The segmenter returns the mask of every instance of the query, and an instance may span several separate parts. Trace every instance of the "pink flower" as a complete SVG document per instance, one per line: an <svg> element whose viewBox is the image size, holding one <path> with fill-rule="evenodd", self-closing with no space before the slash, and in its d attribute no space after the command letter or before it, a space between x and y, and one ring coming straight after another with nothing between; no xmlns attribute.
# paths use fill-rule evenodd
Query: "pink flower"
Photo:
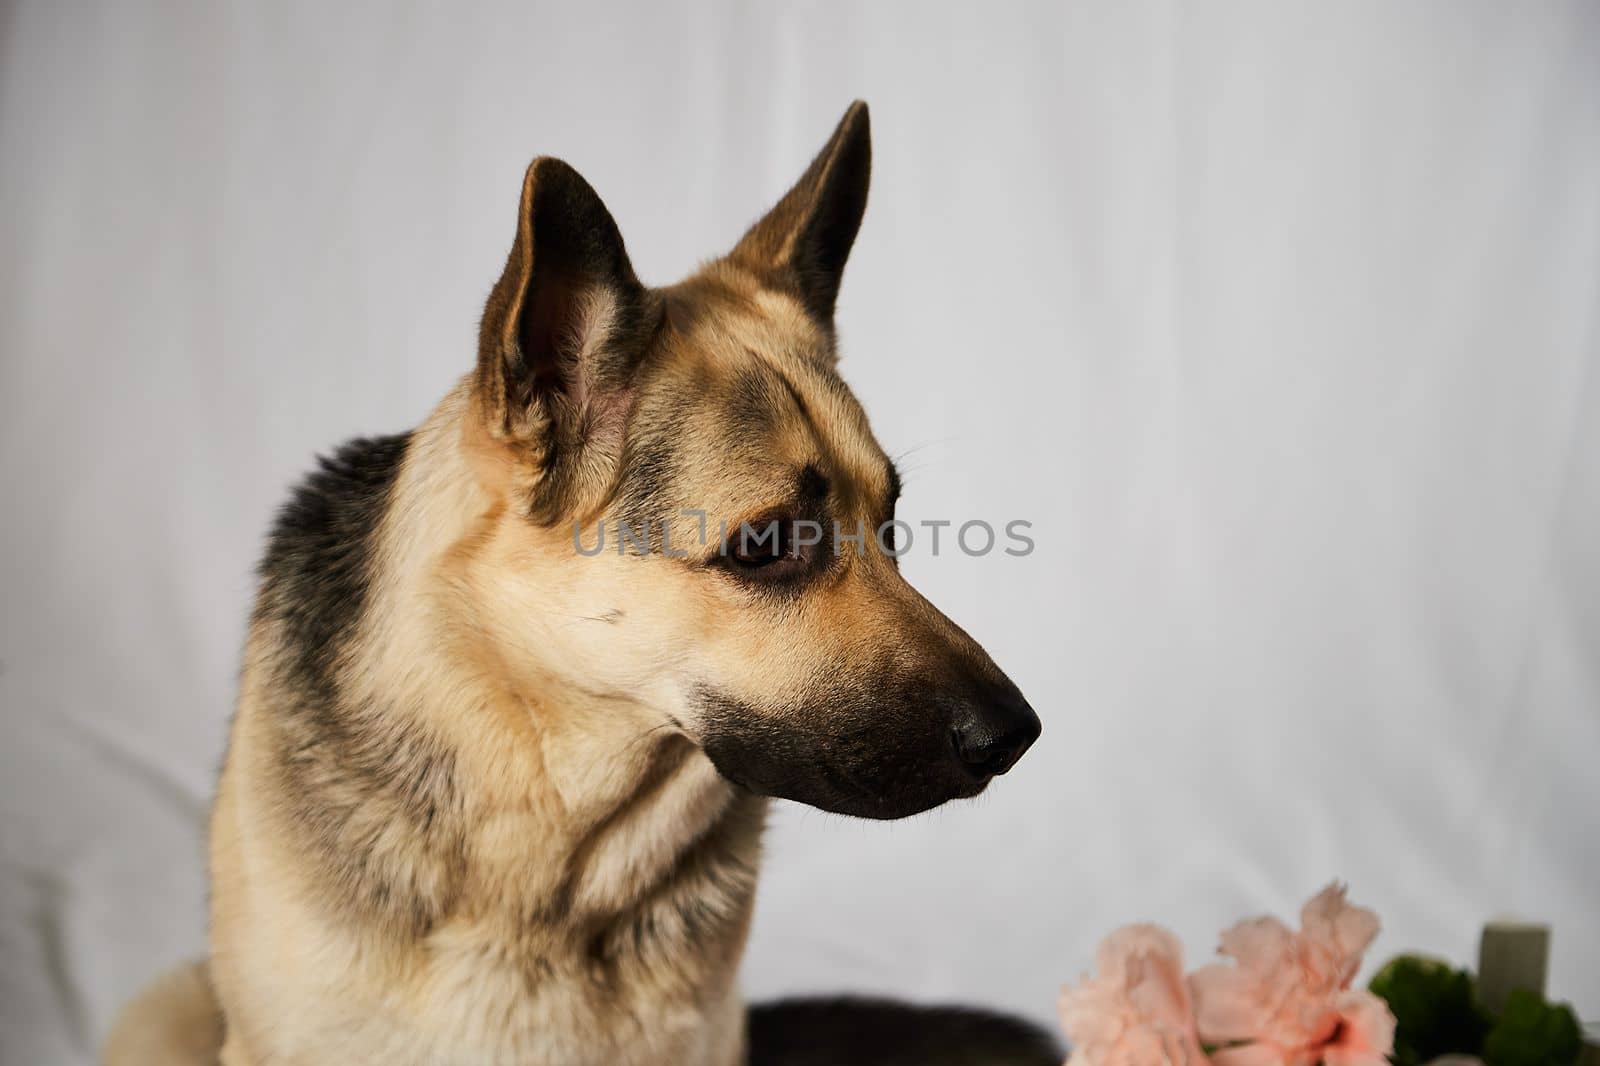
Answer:
<svg viewBox="0 0 1600 1066"><path fill-rule="evenodd" d="M1234 959L1238 965L1212 964L1191 975L1198 1032L1207 1043L1222 1046L1211 1059L1218 1066L1383 1066L1392 1047L1395 1022L1386 1005L1370 993L1350 987L1366 948L1377 934L1379 923L1372 911L1347 904L1343 887L1334 883L1304 905L1298 934L1269 916L1240 923L1223 933L1220 952Z"/></svg>
<svg viewBox="0 0 1600 1066"><path fill-rule="evenodd" d="M1062 990L1058 1006L1063 1029L1073 1046L1068 1066L1202 1066L1206 1061L1198 1042L1188 984L1184 978L1181 946L1172 934L1155 925L1142 924L1123 927L1105 939L1097 950L1097 976Z"/></svg>

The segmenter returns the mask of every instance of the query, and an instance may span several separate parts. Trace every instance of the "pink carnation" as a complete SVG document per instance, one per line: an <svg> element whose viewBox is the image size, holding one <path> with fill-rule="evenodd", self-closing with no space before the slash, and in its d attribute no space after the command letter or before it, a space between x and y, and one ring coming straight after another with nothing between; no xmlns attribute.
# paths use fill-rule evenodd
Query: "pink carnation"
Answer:
<svg viewBox="0 0 1600 1066"><path fill-rule="evenodd" d="M1068 1066L1202 1066L1206 1061L1198 1041L1189 988L1184 976L1181 945L1172 934L1154 924L1129 925L1111 934L1101 944L1097 954L1098 976L1062 990L1058 1005L1062 1026L1073 1047Z"/></svg>
<svg viewBox="0 0 1600 1066"><path fill-rule="evenodd" d="M1207 1043L1219 1047L1211 1059L1218 1066L1385 1066L1393 1043L1394 1020L1385 1004L1370 993L1350 987L1365 951L1380 926L1372 911L1346 903L1344 887L1333 883L1303 907L1299 933L1268 916L1239 923L1223 934L1220 950L1237 964L1212 964L1191 975L1198 1032Z"/></svg>

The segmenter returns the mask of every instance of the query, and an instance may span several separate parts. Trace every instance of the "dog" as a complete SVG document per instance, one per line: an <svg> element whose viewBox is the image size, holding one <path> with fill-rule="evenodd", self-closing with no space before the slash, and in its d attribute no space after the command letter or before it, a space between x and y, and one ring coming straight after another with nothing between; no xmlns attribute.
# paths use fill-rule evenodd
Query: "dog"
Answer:
<svg viewBox="0 0 1600 1066"><path fill-rule="evenodd" d="M877 1063L1060 1063L1061 1052L1043 1031L997 1014L856 1000L786 1002L746 1011L735 980L752 913L763 820L772 797L865 818L900 818L978 793L1012 766L1041 731L1036 713L978 644L910 587L891 552L797 533L801 525L881 529L894 515L900 480L838 372L833 308L866 204L871 164L868 108L855 102L794 187L725 254L674 286L649 289L636 278L616 223L591 186L563 161L541 156L526 170L512 251L481 317L477 363L415 432L345 444L299 485L279 515L263 560L230 739L210 828L210 958L159 981L125 1011L106 1052L113 1066L204 1062L226 1066L511 1066L702 1066ZM594 550L609 522L634 550Z"/></svg>

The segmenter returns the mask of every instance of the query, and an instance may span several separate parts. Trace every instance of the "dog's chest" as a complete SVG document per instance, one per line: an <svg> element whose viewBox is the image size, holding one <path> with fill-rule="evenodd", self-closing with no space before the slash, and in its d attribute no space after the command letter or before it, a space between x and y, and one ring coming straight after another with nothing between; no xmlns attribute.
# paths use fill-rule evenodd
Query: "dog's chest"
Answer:
<svg viewBox="0 0 1600 1066"><path fill-rule="evenodd" d="M743 1009L734 994L708 1011L685 1005L672 1009L661 1003L641 1004L644 1014L625 1014L618 1003L602 1010L578 989L549 989L531 998L516 987L516 980L480 972L471 995L431 999L422 1010L329 1019L318 1062L381 1062L389 1066L527 1066L559 1063L574 1066L665 1066L686 1063L731 1064L739 1060L742 1033L735 1023Z"/></svg>
<svg viewBox="0 0 1600 1066"><path fill-rule="evenodd" d="M645 956L606 957L615 947L589 946L553 930L512 932L497 922L458 920L441 927L423 943L403 952L377 951L347 931L321 929L314 942L292 946L312 951L315 964L292 966L255 983L239 1036L254 1057L228 1066L258 1066L265 1062L341 1063L380 1062L388 1066L663 1066L690 1063L724 1066L741 1061L744 1015L733 977L737 948L722 958L663 953L647 938L636 943ZM694 975L674 973L677 967L695 970L697 960L707 964Z"/></svg>
<svg viewBox="0 0 1600 1066"><path fill-rule="evenodd" d="M742 1005L731 981L720 993L707 997L703 988L692 993L645 972L621 973L602 965L567 959L558 966L529 965L511 954L462 936L455 945L438 950L414 983L414 1007L371 1029L386 1046L380 1061L435 1066L508 1066L541 1063L647 1066L688 1063L729 1064L738 1061L742 1048Z"/></svg>
<svg viewBox="0 0 1600 1066"><path fill-rule="evenodd" d="M742 803L720 811L695 833L696 844L682 851L672 877L641 879L652 887L623 910L597 915L584 902L610 902L615 876L573 880L571 889L550 895L547 887L521 894L500 880L491 904L471 903L381 965L359 951L346 956L349 980L301 1003L323 1015L318 1026L328 1044L344 1045L342 1056L319 1061L380 1061L398 1066L521 1066L538 1063L605 1066L735 1063L742 1056L743 1012L734 981L754 898L753 833L759 830L760 811Z"/></svg>
<svg viewBox="0 0 1600 1066"><path fill-rule="evenodd" d="M720 1009L690 1018L662 1019L667 1023L632 1039L617 1039L616 1033L596 1029L588 1034L555 1011L543 1010L541 1023L533 1027L515 1017L493 1020L493 1028L463 1024L477 1012L469 1009L458 1018L444 1017L448 1004L432 1004L427 1015L400 1022L381 1016L348 1016L323 1027L301 1031L309 1039L306 1058L291 1061L338 1063L380 1063L391 1066L682 1066L686 1063L731 1066L743 1060L743 1004L731 994Z"/></svg>

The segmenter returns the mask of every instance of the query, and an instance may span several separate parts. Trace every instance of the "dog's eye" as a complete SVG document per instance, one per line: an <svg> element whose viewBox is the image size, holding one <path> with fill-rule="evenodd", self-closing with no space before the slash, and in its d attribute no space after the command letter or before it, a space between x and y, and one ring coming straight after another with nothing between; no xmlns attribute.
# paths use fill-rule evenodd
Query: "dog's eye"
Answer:
<svg viewBox="0 0 1600 1066"><path fill-rule="evenodd" d="M775 519L764 523L744 523L731 536L728 549L728 557L737 565L750 569L758 569L779 563L790 556L794 540L791 521Z"/></svg>
<svg viewBox="0 0 1600 1066"><path fill-rule="evenodd" d="M724 547L723 558L736 572L766 578L777 578L797 574L808 565L820 537L811 535L810 524L787 517L744 522L731 532Z"/></svg>

